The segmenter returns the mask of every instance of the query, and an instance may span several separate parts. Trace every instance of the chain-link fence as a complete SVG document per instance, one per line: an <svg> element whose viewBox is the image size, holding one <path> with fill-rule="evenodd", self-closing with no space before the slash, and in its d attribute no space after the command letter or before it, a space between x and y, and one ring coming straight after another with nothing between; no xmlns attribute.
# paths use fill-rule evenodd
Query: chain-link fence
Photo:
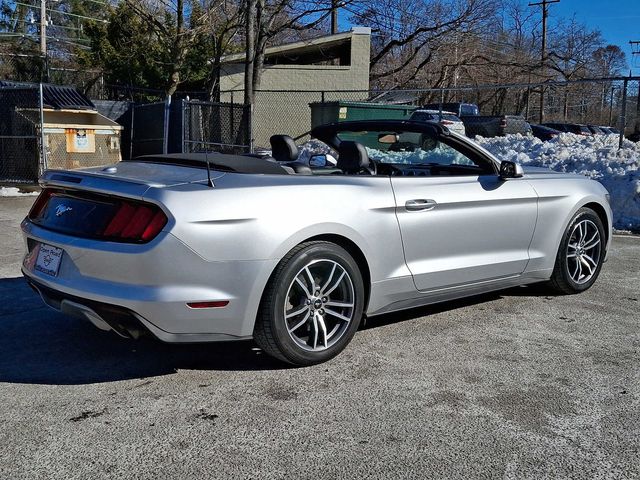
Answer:
<svg viewBox="0 0 640 480"><path fill-rule="evenodd" d="M0 183L33 183L45 169L70 169L103 165L116 162L121 159L120 142L122 127L93 110L93 105L88 99L72 89L40 84L34 85L0 82Z"/></svg>
<svg viewBox="0 0 640 480"><path fill-rule="evenodd" d="M227 153L243 153L251 151L251 108L230 102L224 103L218 103L195 101L183 101L183 132L184 152L217 151Z"/></svg>
<svg viewBox="0 0 640 480"><path fill-rule="evenodd" d="M131 139L131 158L143 155L166 153L166 133L165 129L168 122L166 102L151 103L133 106L133 117Z"/></svg>
<svg viewBox="0 0 640 480"><path fill-rule="evenodd" d="M627 134L640 131L638 123L640 116L640 77L618 77L574 81L519 84L464 86L440 89L341 91L256 91L252 129L255 146L266 147L271 134L286 133L294 137L307 138L304 134L312 128L311 104L332 102L345 103L351 102L418 106L453 102L472 103L478 105L481 115L522 115L531 123L555 122L584 124L615 127ZM223 99L242 98L242 91L222 92ZM345 120L337 115L332 121Z"/></svg>
<svg viewBox="0 0 640 480"><path fill-rule="evenodd" d="M31 87L0 87L0 181L20 183L30 183L35 181L40 173L43 162L42 155L41 131L39 119L41 110L40 92L39 88Z"/></svg>

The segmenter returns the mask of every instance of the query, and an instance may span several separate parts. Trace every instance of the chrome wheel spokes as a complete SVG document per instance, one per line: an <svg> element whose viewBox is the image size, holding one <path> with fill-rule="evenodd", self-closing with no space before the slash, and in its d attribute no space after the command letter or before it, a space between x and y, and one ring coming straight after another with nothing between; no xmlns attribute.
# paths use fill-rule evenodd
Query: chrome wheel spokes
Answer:
<svg viewBox="0 0 640 480"><path fill-rule="evenodd" d="M601 237L599 229L593 221L586 219L577 223L573 229L567 246L566 259L568 271L573 281L579 284L583 284L589 281L596 272L601 256Z"/></svg>
<svg viewBox="0 0 640 480"><path fill-rule="evenodd" d="M355 307L355 294L352 280L345 268L333 260L323 259L312 261L300 270L290 285L286 296L284 310L284 320L290 337L302 348L309 351L322 351L332 346L345 334L353 318Z"/></svg>

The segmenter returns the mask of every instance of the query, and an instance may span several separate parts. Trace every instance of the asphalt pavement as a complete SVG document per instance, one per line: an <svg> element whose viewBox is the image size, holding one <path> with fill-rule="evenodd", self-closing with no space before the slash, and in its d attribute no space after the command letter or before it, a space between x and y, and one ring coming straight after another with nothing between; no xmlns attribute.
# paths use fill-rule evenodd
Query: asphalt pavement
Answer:
<svg viewBox="0 0 640 480"><path fill-rule="evenodd" d="M610 257L593 289L576 296L554 296L539 287L520 288L371 319L342 354L328 363L309 368L288 368L261 353L252 342L200 345L169 345L150 340L128 341L45 307L20 276L19 266L23 247L18 225L32 202L32 198L0 198L0 479L39 478L89 479L104 478L382 478L636 478L640 477L640 237L615 236Z"/></svg>

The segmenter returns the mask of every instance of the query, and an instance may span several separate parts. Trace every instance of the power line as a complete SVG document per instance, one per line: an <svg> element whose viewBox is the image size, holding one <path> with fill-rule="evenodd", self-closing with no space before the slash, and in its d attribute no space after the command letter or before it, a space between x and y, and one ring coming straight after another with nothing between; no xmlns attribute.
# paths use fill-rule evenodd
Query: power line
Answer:
<svg viewBox="0 0 640 480"><path fill-rule="evenodd" d="M103 19L76 14L69 12L49 8L45 8L46 11L50 12L78 18L105 23L109 23L107 20ZM31 5L15 1L15 4L31 8L38 9L42 9L42 5L39 6L35 5ZM41 4L45 1L41 0Z"/></svg>

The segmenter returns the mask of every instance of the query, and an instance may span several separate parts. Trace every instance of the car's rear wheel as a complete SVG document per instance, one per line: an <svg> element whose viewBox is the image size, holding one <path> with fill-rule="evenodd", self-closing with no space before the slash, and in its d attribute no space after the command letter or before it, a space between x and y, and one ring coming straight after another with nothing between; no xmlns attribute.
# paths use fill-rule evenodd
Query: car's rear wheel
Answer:
<svg viewBox="0 0 640 480"><path fill-rule="evenodd" d="M581 208L574 216L566 230L561 241L550 283L551 287L560 293L571 294L582 292L591 287L598 277L601 270L605 255L605 232L602 222L596 213L588 208Z"/></svg>
<svg viewBox="0 0 640 480"><path fill-rule="evenodd" d="M357 264L349 253L338 245L324 241L311 241L297 246L282 259L271 277L263 296L254 331L254 340L265 352L283 361L300 366L316 364L333 358L345 348L357 330L362 317L364 305L364 287L361 273Z"/></svg>

